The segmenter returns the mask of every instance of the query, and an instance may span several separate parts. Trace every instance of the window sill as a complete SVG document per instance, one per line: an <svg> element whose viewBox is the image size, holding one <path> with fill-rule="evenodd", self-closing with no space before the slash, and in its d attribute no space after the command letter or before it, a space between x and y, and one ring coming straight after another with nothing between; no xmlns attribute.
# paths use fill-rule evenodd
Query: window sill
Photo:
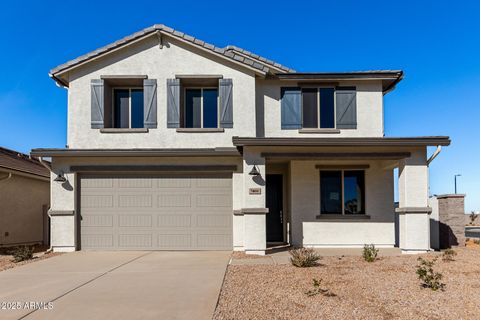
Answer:
<svg viewBox="0 0 480 320"><path fill-rule="evenodd" d="M350 221L365 220L369 220L372 218L368 215L362 214L358 214L350 215L352 214L347 215L337 214L321 214L316 216L317 221L318 220L327 221Z"/></svg>
<svg viewBox="0 0 480 320"><path fill-rule="evenodd" d="M146 128L103 128L99 130L102 133L148 133L150 129Z"/></svg>
<svg viewBox="0 0 480 320"><path fill-rule="evenodd" d="M327 134L336 134L340 133L340 130L338 129L298 129L299 133L302 133L309 134L307 133L316 134L322 133Z"/></svg>
<svg viewBox="0 0 480 320"><path fill-rule="evenodd" d="M224 128L176 128L176 132L183 133L220 133L225 131Z"/></svg>

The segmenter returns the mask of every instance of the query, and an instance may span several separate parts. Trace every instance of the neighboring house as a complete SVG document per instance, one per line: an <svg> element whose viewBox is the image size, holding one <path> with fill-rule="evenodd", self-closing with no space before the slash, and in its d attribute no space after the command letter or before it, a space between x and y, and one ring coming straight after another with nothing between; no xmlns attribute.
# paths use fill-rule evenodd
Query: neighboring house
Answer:
<svg viewBox="0 0 480 320"><path fill-rule="evenodd" d="M380 247L395 247L394 168L399 168L399 246L405 252L422 252L429 249L429 227L427 146L450 145L449 137L384 137L384 97L403 77L402 71L301 73L234 46L220 48L163 25L155 25L57 67L50 72L51 77L68 91L68 147L64 149L33 149L32 155L52 158L53 178L66 182L51 182L52 202L52 245L57 252L87 249L112 250L239 250L263 255L269 243L317 247L358 247L372 243Z"/></svg>
<svg viewBox="0 0 480 320"><path fill-rule="evenodd" d="M41 243L48 244L49 238L49 220L47 215L50 202L50 171L37 160L23 154L15 151L0 147L0 246L12 246L22 244L32 244Z"/></svg>

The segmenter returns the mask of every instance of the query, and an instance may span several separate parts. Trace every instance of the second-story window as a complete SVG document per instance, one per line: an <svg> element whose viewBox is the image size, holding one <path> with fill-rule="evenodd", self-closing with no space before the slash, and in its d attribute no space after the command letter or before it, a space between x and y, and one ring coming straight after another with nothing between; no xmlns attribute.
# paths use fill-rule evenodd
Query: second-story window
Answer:
<svg viewBox="0 0 480 320"><path fill-rule="evenodd" d="M198 87L192 88L187 87L184 91L184 105L181 111L181 123L184 128L219 128L218 95L218 88L211 87L199 88Z"/></svg>
<svg viewBox="0 0 480 320"><path fill-rule="evenodd" d="M302 88L302 128L335 128L335 88Z"/></svg>
<svg viewBox="0 0 480 320"><path fill-rule="evenodd" d="M144 99L143 88L113 88L113 124L113 128L144 128Z"/></svg>

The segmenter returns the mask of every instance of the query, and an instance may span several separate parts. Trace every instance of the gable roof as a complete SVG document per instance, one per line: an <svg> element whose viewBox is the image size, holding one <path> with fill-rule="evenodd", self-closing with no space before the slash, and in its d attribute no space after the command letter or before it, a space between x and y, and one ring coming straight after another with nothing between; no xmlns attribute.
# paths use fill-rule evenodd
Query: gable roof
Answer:
<svg viewBox="0 0 480 320"><path fill-rule="evenodd" d="M201 48L226 59L253 69L263 74L271 73L294 72L294 70L278 63L237 47L233 46L229 46L221 48L169 27L162 24L157 24L144 29L105 46L69 61L50 70L49 75L57 81L66 86L66 83L59 78L58 75L93 59L140 40L153 35L158 35L160 38L162 34L176 38L195 46Z"/></svg>
<svg viewBox="0 0 480 320"><path fill-rule="evenodd" d="M16 171L43 177L48 178L50 177L50 173L48 169L43 166L38 160L27 155L16 151L1 147L0 148L0 169L7 169L7 171Z"/></svg>
<svg viewBox="0 0 480 320"><path fill-rule="evenodd" d="M162 35L166 35L232 62L250 69L263 76L275 79L285 80L308 81L317 80L324 81L328 79L332 80L359 79L367 80L372 79L382 80L383 86L383 90L385 93L393 89L397 83L403 79L403 72L400 70L378 70L354 72L333 72L311 73L300 73L288 67L266 58L236 46L231 45L221 48L162 24L156 24L152 26L125 37L119 40L62 64L50 70L49 74L58 84L68 87L68 79L61 76L65 73L88 62L146 38L157 35L159 41L159 45L162 46Z"/></svg>

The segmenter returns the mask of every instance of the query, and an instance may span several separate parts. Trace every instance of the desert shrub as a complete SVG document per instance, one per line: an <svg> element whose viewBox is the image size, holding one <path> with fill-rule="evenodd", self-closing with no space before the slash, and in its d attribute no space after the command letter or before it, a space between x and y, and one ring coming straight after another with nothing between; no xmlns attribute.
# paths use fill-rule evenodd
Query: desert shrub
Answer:
<svg viewBox="0 0 480 320"><path fill-rule="evenodd" d="M34 246L30 247L26 245L24 246L19 246L14 248L11 252L13 256L13 262L19 262L32 259L33 258Z"/></svg>
<svg viewBox="0 0 480 320"><path fill-rule="evenodd" d="M431 260L427 260L420 257L417 260L419 261L419 265L417 267L416 273L421 281L422 281L421 285L425 288L429 288L434 291L441 290L443 291L446 285L441 282L443 276L440 272L435 272L433 268L437 258Z"/></svg>
<svg viewBox="0 0 480 320"><path fill-rule="evenodd" d="M474 244L480 245L480 239L475 239L473 240Z"/></svg>
<svg viewBox="0 0 480 320"><path fill-rule="evenodd" d="M475 214L475 213L473 210L469 216L470 220L470 225L473 225L474 224L476 219L478 218L478 214Z"/></svg>
<svg viewBox="0 0 480 320"><path fill-rule="evenodd" d="M375 248L375 245L373 244L369 245L365 244L363 248L363 251L362 255L365 261L369 262L373 262L376 260L379 250Z"/></svg>
<svg viewBox="0 0 480 320"><path fill-rule="evenodd" d="M442 259L442 260L446 262L452 261L456 260L454 258L457 254L457 252L455 250L451 249L447 249L443 252Z"/></svg>
<svg viewBox="0 0 480 320"><path fill-rule="evenodd" d="M296 249L290 250L289 253L291 256L290 260L292 264L293 265L297 267L310 267L317 266L318 264L318 259L319 261L322 257L311 248L298 248Z"/></svg>
<svg viewBox="0 0 480 320"><path fill-rule="evenodd" d="M309 297L315 296L319 294L322 294L323 296L330 297L337 296L327 288L322 288L321 285L322 279L316 280L318 279L313 278L313 289L311 289L305 292L305 294Z"/></svg>

